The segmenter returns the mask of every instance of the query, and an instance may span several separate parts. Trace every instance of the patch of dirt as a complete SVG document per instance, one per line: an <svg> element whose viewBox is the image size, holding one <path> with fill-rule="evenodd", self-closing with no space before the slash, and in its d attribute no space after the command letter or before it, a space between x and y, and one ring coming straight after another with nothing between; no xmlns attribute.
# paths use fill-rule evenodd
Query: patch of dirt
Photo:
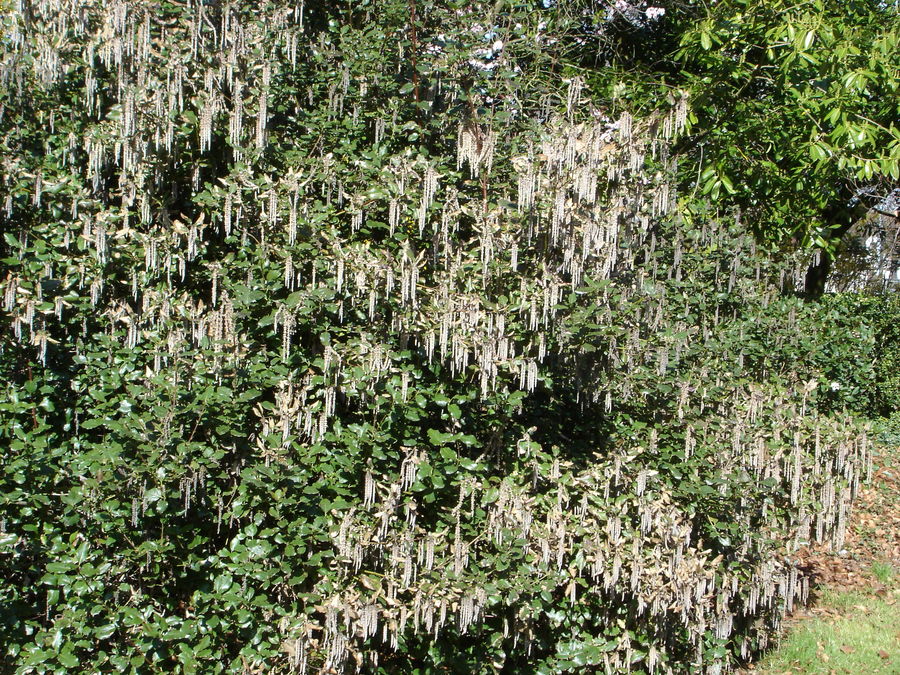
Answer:
<svg viewBox="0 0 900 675"><path fill-rule="evenodd" d="M855 592L880 597L887 605L900 604L900 591L895 580L900 573L900 447L877 447L875 453L872 480L862 486L851 508L849 523L844 548L835 551L827 544L814 545L803 548L795 554L800 568L810 580L810 598L806 607L796 606L792 613L783 618L782 633L788 633L799 624L810 619L819 619L829 624L842 617L845 611L858 611L859 608L848 607L844 610L818 603L817 599L825 589L837 592ZM874 573L872 566L880 563L891 567L894 580L887 585ZM749 664L747 668L738 670L737 675L752 675L756 664ZM854 649L848 645L841 649Z"/></svg>
<svg viewBox="0 0 900 675"><path fill-rule="evenodd" d="M798 609L785 619L785 626L809 616L835 615L837 610L816 606L815 600L816 592L826 587L838 592L857 591L861 593L880 596L891 605L898 597L873 572L873 565L880 563L892 567L895 575L900 573L900 449L879 448L880 453L875 456L872 481L862 487L852 507L844 548L834 551L826 544L807 547L797 553L801 569L809 576L812 597L808 607Z"/></svg>

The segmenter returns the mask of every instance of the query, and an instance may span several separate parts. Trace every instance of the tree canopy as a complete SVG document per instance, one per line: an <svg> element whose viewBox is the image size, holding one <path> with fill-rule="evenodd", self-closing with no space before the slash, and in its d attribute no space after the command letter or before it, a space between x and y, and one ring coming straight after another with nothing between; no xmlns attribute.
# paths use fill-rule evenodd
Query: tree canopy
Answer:
<svg viewBox="0 0 900 675"><path fill-rule="evenodd" d="M689 130L673 152L682 162L679 183L692 197L705 196L721 208L739 207L758 235L771 240L818 247L830 254L849 227L896 186L900 177L900 95L899 11L896 2L867 1L859 2L761 2L728 0L714 3L664 2L665 15L653 22L631 22L623 2L619 11L602 13L597 36L603 67L586 62L597 88L608 96L621 95L630 107L651 108L672 89L689 92L691 107ZM810 280L820 292L827 268Z"/></svg>

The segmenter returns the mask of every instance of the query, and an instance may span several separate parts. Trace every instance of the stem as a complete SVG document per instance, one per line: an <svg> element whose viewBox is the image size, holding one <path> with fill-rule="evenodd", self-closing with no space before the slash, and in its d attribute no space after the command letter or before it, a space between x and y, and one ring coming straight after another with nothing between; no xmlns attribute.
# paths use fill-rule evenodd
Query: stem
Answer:
<svg viewBox="0 0 900 675"><path fill-rule="evenodd" d="M416 13L416 7L415 0L409 0L410 14L410 30L411 52L412 76L414 99L417 104L420 102L419 90L419 82L416 57L417 53Z"/></svg>

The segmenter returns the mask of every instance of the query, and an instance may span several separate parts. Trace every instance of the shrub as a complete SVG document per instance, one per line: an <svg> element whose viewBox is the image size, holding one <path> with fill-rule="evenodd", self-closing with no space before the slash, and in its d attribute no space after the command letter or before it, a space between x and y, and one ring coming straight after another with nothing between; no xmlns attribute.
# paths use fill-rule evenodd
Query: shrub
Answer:
<svg viewBox="0 0 900 675"><path fill-rule="evenodd" d="M834 409L845 408L869 417L889 417L900 408L900 308L900 293L871 294L839 294L824 297L820 308L811 308L816 319L824 322L828 329L817 331L823 340L816 362L825 379L830 381L831 392L826 392L829 403Z"/></svg>
<svg viewBox="0 0 900 675"><path fill-rule="evenodd" d="M877 346L875 361L875 411L882 416L888 417L896 415L900 408L900 294L894 292L880 296L876 296L861 301L864 314L872 328Z"/></svg>
<svg viewBox="0 0 900 675"><path fill-rule="evenodd" d="M0 434L8 448L0 476L3 660L8 668L26 671L368 671L559 672L588 668L720 671L764 644L806 584L785 556L806 539L841 541L850 500L867 468L868 444L858 425L827 413L838 404L823 393L834 363L824 321L790 294L806 262L756 246L739 222L678 203L669 183L668 144L685 125L686 103L677 96L646 117L612 116L587 99L576 76L561 91L550 63L556 41L535 45L536 13L511 13L520 41L498 48L494 36L471 30L473 14L422 2L415 35L406 33L409 5L399 2L344 11L323 4L292 12L283 4L63 4L47 0L6 24L2 131L5 279Z"/></svg>

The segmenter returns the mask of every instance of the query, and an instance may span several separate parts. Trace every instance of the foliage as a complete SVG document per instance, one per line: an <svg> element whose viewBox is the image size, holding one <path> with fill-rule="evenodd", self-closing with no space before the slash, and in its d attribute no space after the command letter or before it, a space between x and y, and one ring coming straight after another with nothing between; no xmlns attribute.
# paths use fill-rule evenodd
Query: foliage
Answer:
<svg viewBox="0 0 900 675"><path fill-rule="evenodd" d="M667 12L659 21L637 27L620 17L615 31L601 31L609 67L597 69L596 87L609 90L609 70L616 72L614 90L633 106L648 106L673 88L688 91L692 102L689 130L674 151L682 161L681 185L711 198L722 207L739 206L760 234L778 242L792 238L830 250L849 225L900 179L900 131L897 126L900 77L898 39L900 24L897 3L874 0L847 3L824 0L783 1L721 0L716 3L681 1L660 4Z"/></svg>
<svg viewBox="0 0 900 675"><path fill-rule="evenodd" d="M42 2L24 3L6 20L0 75L4 312L0 433L8 449L0 469L3 666L19 671L223 671L564 672L582 669L719 672L767 643L784 610L806 593L806 582L783 556L809 538L841 542L849 502L866 470L870 447L858 424L827 414L845 403L822 395L843 348L822 332L822 316L793 296L808 261L756 243L741 222L677 199L672 150L688 123L688 101L676 92L649 112L611 114L570 71L584 16L566 2L541 9L505 2L481 12L455 2L289 3Z"/></svg>
<svg viewBox="0 0 900 675"><path fill-rule="evenodd" d="M863 359L871 359L872 369L858 369L862 377L857 384L860 388L869 390L870 394L867 401L847 402L851 408L872 416L888 417L900 410L900 294L890 292L877 295L851 295L839 296L831 300L832 304L843 305L863 328L872 334L874 348L870 354L860 355Z"/></svg>

